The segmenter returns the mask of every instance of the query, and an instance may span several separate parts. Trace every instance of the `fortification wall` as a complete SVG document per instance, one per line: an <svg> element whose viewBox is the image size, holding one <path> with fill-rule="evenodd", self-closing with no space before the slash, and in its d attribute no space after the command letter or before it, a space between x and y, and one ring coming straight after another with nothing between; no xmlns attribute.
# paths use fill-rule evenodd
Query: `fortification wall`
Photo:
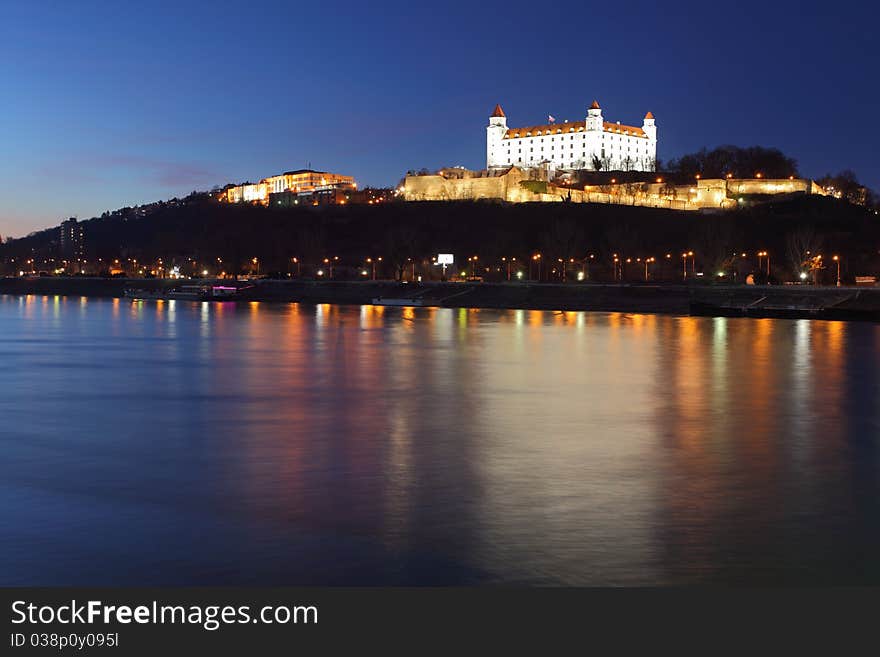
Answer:
<svg viewBox="0 0 880 657"><path fill-rule="evenodd" d="M409 201L442 200L474 200L485 199L508 200L508 194L511 187L515 187L517 191L520 189L519 182L525 179L522 173L515 170L503 176L487 177L469 177L454 179L448 179L438 175L407 176L404 186L404 198Z"/></svg>
<svg viewBox="0 0 880 657"><path fill-rule="evenodd" d="M626 183L592 186L587 186L582 190L551 185L522 185L522 181L529 180L527 172L514 168L505 174L491 177L466 177L450 179L441 175L407 176L405 183L405 199L411 201L436 200L468 200L493 199L516 203L527 202L561 202L567 200L577 203L595 203L664 208L686 211L735 208L740 197L749 195L806 194L825 194L824 190L809 179L706 179L694 181L694 185L671 185L664 183Z"/></svg>

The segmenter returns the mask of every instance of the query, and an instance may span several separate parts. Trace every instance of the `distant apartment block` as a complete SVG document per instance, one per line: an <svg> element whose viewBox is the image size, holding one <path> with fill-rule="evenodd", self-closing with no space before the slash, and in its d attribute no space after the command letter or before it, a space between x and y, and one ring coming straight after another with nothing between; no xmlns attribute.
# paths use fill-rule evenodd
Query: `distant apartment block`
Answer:
<svg viewBox="0 0 880 657"><path fill-rule="evenodd" d="M69 218L61 223L59 230L60 234L59 240L60 254L61 258L73 262L83 259L84 245L84 233L83 224L79 223L76 218Z"/></svg>
<svg viewBox="0 0 880 657"><path fill-rule="evenodd" d="M335 202L344 198L344 193L356 191L357 187L353 177L339 174L303 169L264 178L257 183L248 183L227 188L224 200L230 203L249 203L289 205L302 204L313 203L313 199L318 195L323 199L331 199Z"/></svg>

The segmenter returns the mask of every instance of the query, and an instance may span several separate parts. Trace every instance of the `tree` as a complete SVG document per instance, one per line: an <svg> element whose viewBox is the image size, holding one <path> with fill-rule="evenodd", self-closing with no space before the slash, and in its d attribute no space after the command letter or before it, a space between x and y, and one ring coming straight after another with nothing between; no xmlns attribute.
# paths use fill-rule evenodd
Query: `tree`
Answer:
<svg viewBox="0 0 880 657"><path fill-rule="evenodd" d="M823 187L826 192L837 198L843 199L851 203L859 205L870 205L869 201L871 194L869 190L860 183L855 173L851 170L847 169L840 172L834 175L828 174L817 180L817 183Z"/></svg>
<svg viewBox="0 0 880 657"><path fill-rule="evenodd" d="M389 260L394 267L396 280L403 282L404 272L408 263L419 258L420 253L421 233L411 221L399 224L387 232L385 251L388 255Z"/></svg>
<svg viewBox="0 0 880 657"><path fill-rule="evenodd" d="M705 148L669 161L666 166L667 172L681 178L690 180L699 175L704 178L722 178L730 174L736 177L750 178L759 174L765 178L785 178L798 175L797 164L793 158L788 157L777 149L754 146L745 148L731 145L723 145L710 151Z"/></svg>
<svg viewBox="0 0 880 657"><path fill-rule="evenodd" d="M591 159L592 166L595 171L602 171L604 164L603 159L596 154L594 154Z"/></svg>
<svg viewBox="0 0 880 657"><path fill-rule="evenodd" d="M576 257L580 260L583 246L583 232L579 225L569 218L557 218L551 222L547 229L541 236L545 253L550 257L547 261L548 265L555 261L562 260L561 279L564 283L567 264L570 259Z"/></svg>
<svg viewBox="0 0 880 657"><path fill-rule="evenodd" d="M734 249L739 241L736 219L725 217L706 217L704 221L700 222L692 233L690 242L694 245L694 249L703 264L704 269L713 276L720 272L727 272L735 260Z"/></svg>
<svg viewBox="0 0 880 657"><path fill-rule="evenodd" d="M813 272L812 263L813 256L818 255L822 249L823 240L812 225L804 225L786 235L786 247L789 264L795 274L807 271Z"/></svg>

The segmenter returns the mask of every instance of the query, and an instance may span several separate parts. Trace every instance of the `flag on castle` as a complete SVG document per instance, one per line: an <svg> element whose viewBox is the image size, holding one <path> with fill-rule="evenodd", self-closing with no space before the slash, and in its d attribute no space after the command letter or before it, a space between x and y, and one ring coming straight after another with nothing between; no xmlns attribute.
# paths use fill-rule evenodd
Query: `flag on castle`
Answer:
<svg viewBox="0 0 880 657"><path fill-rule="evenodd" d="M548 115L548 122L550 123L554 123L556 119L552 115Z"/></svg>

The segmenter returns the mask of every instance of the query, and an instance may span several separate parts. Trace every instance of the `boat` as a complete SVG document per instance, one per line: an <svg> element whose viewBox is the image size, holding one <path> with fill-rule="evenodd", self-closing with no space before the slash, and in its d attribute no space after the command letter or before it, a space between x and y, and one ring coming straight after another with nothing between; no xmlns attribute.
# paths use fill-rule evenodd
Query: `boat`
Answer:
<svg viewBox="0 0 880 657"><path fill-rule="evenodd" d="M421 307L425 304L421 298L390 298L377 297L372 299L372 305L391 306L398 306Z"/></svg>
<svg viewBox="0 0 880 657"><path fill-rule="evenodd" d="M234 286L216 285L182 285L176 288L166 289L150 289L126 288L123 292L124 297L132 299L144 300L151 299L208 301L215 300L219 301L226 300L234 300L238 295L240 289Z"/></svg>
<svg viewBox="0 0 880 657"><path fill-rule="evenodd" d="M168 297L165 291L161 289L125 288L123 292L123 297L137 300L138 299L142 300L147 299L164 299Z"/></svg>

